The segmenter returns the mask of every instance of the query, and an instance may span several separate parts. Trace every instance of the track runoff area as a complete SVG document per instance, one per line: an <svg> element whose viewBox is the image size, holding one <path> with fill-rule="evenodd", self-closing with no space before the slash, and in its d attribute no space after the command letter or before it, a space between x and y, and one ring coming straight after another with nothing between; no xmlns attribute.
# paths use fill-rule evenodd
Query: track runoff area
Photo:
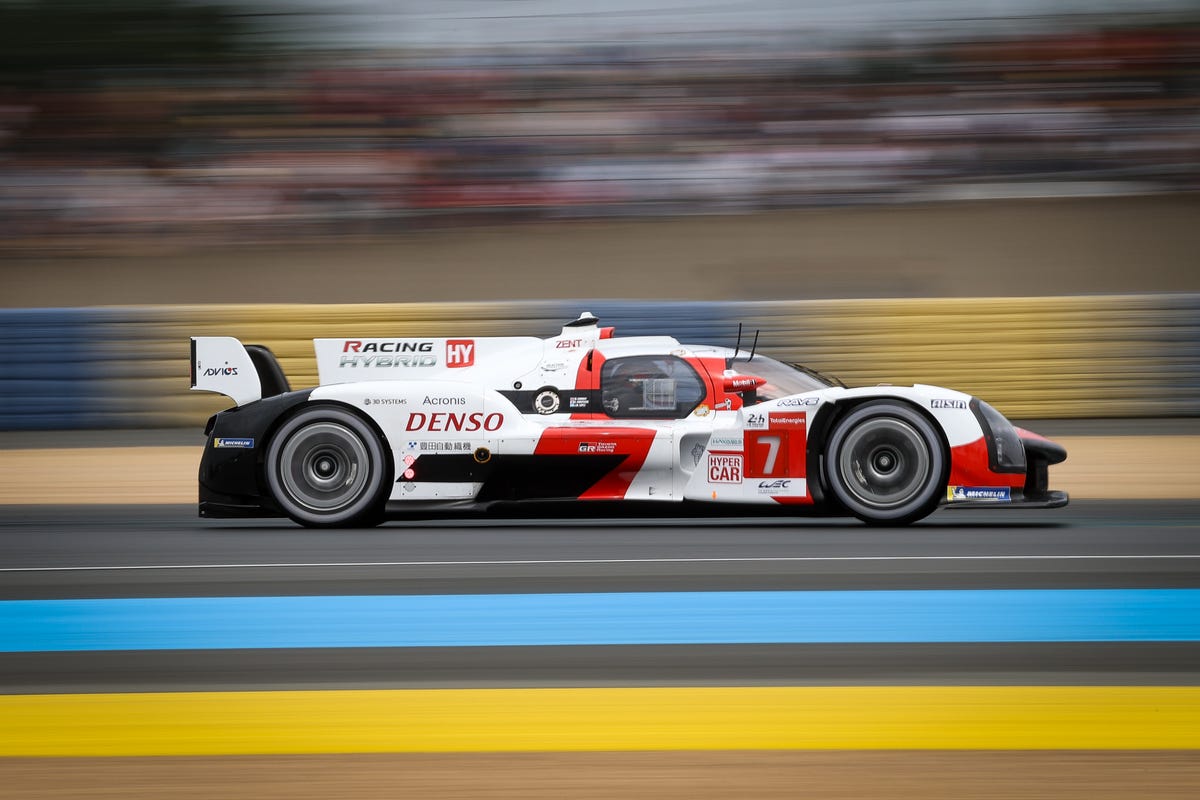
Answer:
<svg viewBox="0 0 1200 800"><path fill-rule="evenodd" d="M812 750L1200 750L1200 697L1195 656L1200 653L1200 503L1080 501L1057 515L947 511L904 531L875 531L851 522L780 524L618 521L606 527L544 521L536 537L518 520L498 526L392 525L369 531L306 532L285 522L214 523L171 505L143 519L125 509L3 509L4 599L0 601L0 667L8 693L0 695L0 754L7 756L193 756L266 754ZM1034 682L1046 653L1067 647L1093 653L1049 681ZM921 649L944 666L903 674L888 669ZM1144 681L1165 646L1192 663ZM577 650L598 661L597 669L546 670ZM849 661L846 677L813 666L831 647ZM681 682L677 649L713 668ZM188 663L233 665L233 689ZM1117 682L1098 670L1109 656L1133 665ZM772 649L783 665L755 678L755 660ZM981 648L975 668L954 673L964 649ZM439 668L415 674L403 666L432 655ZM989 647L1008 648L994 670L985 664ZM54 674L73 662L74 680L56 684ZM343 665L324 677L317 666L324 658ZM874 662L872 680L857 681L865 660ZM626 658L641 659L642 673L621 668ZM500 653L511 665L486 678ZM355 664L376 664L368 681Z"/></svg>
<svg viewBox="0 0 1200 800"><path fill-rule="evenodd" d="M22 694L0 696L0 753L7 756L229 755L287 753L843 749L1035 750L1039 749L1200 749L1200 686L979 685L933 686L746 686L625 686L534 688L421 688ZM308 596L34 600L9 600L0 605L0 641L6 653L125 651L153 658L153 651L355 648L464 648L479 658L480 648L638 645L887 643L904 647L922 643L1193 642L1200 640L1200 589L1149 589L656 592L602 592L577 594Z"/></svg>
<svg viewBox="0 0 1200 800"><path fill-rule="evenodd" d="M20 694L0 695L0 753L7 756L218 755L282 753L809 749L1200 749L1200 686L977 685L943 686L773 686L626 686L535 688L426 688ZM659 645L847 644L1027 643L1035 660L1037 644L1055 642L1156 643L1200 641L1200 588L1138 589L1053 589L547 593L519 594L96 598L0 602L0 647L6 655L119 651L153 659L155 652L278 650L290 655L329 648L456 648L486 660L485 648ZM796 674L804 675L803 651L796 651Z"/></svg>
<svg viewBox="0 0 1200 800"><path fill-rule="evenodd" d="M117 507L98 511L95 525L76 517L38 525L36 508L2 505L5 594L0 603L0 660L8 692L0 696L0 756L85 756L686 750L1200 750L1200 684L1196 667L1151 685L1096 683L1083 674L1042 686L982 670L939 685L936 676L887 684L887 654L927 648L1001 645L1023 649L1036 665L1040 648L1070 645L1131 649L1175 644L1200 654L1199 506L1195 502L1092 505L1078 501L1054 519L1014 513L938 512L934 523L865 540L852 523L831 528L818 519L775 530L748 553L745 532L712 525L699 537L687 521L629 538L610 535L623 529L572 531L568 522L548 552L523 540L519 525L488 531L492 548L464 555L441 530L392 525L372 532L308 532L200 522L185 508L143 531ZM395 664L436 651L443 666L462 659L486 665L489 653L528 653L530 665L547 654L612 652L612 666L630 652L670 653L674 648L739 656L692 685L672 685L670 669L654 671L651 679L596 680L596 672L550 680L537 668L538 686L506 674L509 685L454 685L453 672L388 683L385 669L360 689L351 673L306 686L296 660L388 653ZM216 655L251 661L256 654L290 667L288 686L274 685L269 667L246 678L235 690L163 683L149 667L144 685L124 685L113 676L130 665ZM809 673L805 653L838 646L866 646L878 665L870 685ZM88 691L14 680L21 663L47 666L71 657L96 660ZM1007 572L974 589L969 576L982 568L965 550L937 551L946 541L980 545L993 562L1013 556ZM755 648L787 646L792 678L752 679ZM148 482L151 502L170 502L195 479L167 465ZM520 563L553 581L474 580L470 570ZM1061 484L1077 498L1112 491L1088 476L1096 461L1087 457ZM1177 474L1162 473L1125 495L1187 497ZM8 462L24 453L63 463L51 450L0 450L6 474L23 481ZM387 587L355 577L373 563L397 572ZM881 580L881 563L906 561L910 581ZM181 573L122 596L146 571ZM238 580L196 581L197 571L241 569ZM568 591L580 569L603 569L604 580L581 581L588 591ZM1040 560L1033 569L1052 576L1030 585L1021 548ZM1153 437L1164 447L1195 447L1195 437ZM722 571L739 574L736 590L713 590ZM462 580L421 581L458 564ZM856 572L843 589L821 572ZM1096 443L1072 436L1072 456ZM840 551L821 549L830 535L847 543ZM52 585L33 592L22 589L45 578ZM83 448L88 458L107 458L101 448ZM411 557L415 532L423 557ZM289 569L308 578L280 578Z"/></svg>

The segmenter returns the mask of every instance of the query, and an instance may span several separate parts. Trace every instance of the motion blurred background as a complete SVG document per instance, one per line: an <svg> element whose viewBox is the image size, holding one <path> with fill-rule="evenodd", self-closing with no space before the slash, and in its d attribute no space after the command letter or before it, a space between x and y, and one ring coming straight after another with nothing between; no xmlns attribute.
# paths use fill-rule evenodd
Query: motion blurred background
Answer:
<svg viewBox="0 0 1200 800"><path fill-rule="evenodd" d="M1196 424L1200 402L1200 5L1180 0L0 0L0 508L4 602L31 598L318 593L676 589L1194 587L1195 474ZM363 532L200 526L193 506L203 420L228 402L187 390L189 335L230 335L272 347L296 389L316 381L312 336L551 335L586 309L622 334L667 333L688 341L732 344L739 322L762 333L759 349L860 384L929 382L967 391L1066 443L1072 458L1051 477L1076 500L1051 520L875 533L841 528L604 531L404 529ZM1070 640L996 650L892 648L823 658L801 649L777 658L760 649L710 655L713 682L854 680L1004 682L1035 688L1032 706L1054 731L1073 689L1086 689L1078 731L1059 740L1032 725L1008 752L608 753L589 761L564 752L382 759L285 755L269 758L0 759L0 783L20 796L281 797L512 796L796 797L797 787L825 797L1195 797L1197 766L1194 747L1195 687L1161 695L1065 685L1041 694L1038 682L1197 682L1194 640L1169 650L1127 642L1054 661ZM163 715L185 746L190 725L228 749L264 714L248 687L329 689L322 664L351 663L344 686L442 686L464 674L531 687L583 683L627 656L629 681L654 687L688 672L666 646L645 656L456 654L426 663L409 651L330 658L319 650L164 660L147 652L7 655L0 697L0 750L28 754L25 724L68 756L145 723L138 701L169 702L179 687L235 687L207 711ZM1017 729L1004 691L977 708L950 691L941 743L979 712L1001 732ZM284 698L283 747L307 753L304 735L341 724ZM462 713L446 705L387 723L439 733ZM768 707L765 728L825 730ZM630 564L702 555L697 572ZM51 676L75 669L87 695L66 696ZM557 553L610 566L542 570ZM1142 715L1152 736L1120 727L1122 709ZM846 727L874 748L871 725L855 715ZM1011 567L959 566L986 550ZM899 702L928 723L926 693ZM739 573L712 553L765 564ZM738 701L684 701L706 712Z"/></svg>
<svg viewBox="0 0 1200 800"><path fill-rule="evenodd" d="M340 2L269 0L217 3L185 0L6 0L0 7L0 232L6 254L100 254L148 246L183 248L409 231L428 227L551 218L652 216L976 198L1194 192L1200 178L1200 8L1186 0L991 0L978 2L853 0L834 4L812 0L614 0L599 5L576 0Z"/></svg>
<svg viewBox="0 0 1200 800"><path fill-rule="evenodd" d="M6 397L0 429L196 425L221 402L188 397L179 379L188 335L225 333L273 346L297 386L314 375L308 338L318 335L548 334L587 307L626 333L661 332L723 342L741 321L764 329L764 347L856 382L938 382L987 396L1009 414L1023 417L1188 415L1200 408L1199 218L1200 156L1200 8L1185 0L910 0L712 0L372 1L6 0L0 4L0 259L0 375ZM1043 303L998 303L995 298L1033 296ZM863 306L862 298L912 300Z"/></svg>

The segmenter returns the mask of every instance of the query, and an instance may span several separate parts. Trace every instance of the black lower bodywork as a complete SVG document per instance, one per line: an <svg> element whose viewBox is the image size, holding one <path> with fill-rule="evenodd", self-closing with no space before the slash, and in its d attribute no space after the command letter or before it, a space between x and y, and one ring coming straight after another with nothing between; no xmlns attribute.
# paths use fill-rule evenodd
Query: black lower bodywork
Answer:
<svg viewBox="0 0 1200 800"><path fill-rule="evenodd" d="M1048 489L1048 466L1065 461L1067 454L1065 448L1054 442L1038 437L1020 436L1026 460L1025 483L1021 489L1013 489L1010 502L999 503L986 500L948 503L946 507L958 509L967 508L1016 508L1039 509L1064 507L1070 502L1067 492Z"/></svg>
<svg viewBox="0 0 1200 800"><path fill-rule="evenodd" d="M508 455L497 453L482 463L471 454L421 455L415 465L422 481L483 483L478 497L454 502L387 502L388 517L399 517L410 511L422 515L438 511L482 511L518 503L524 506L534 503L547 508L571 504L589 514L604 514L625 507L674 516L714 516L843 515L845 511L828 503L819 477L822 473L819 451L810 452L809 475L819 476L810 482L814 503L808 506L786 505L773 506L669 501L577 501L587 490L620 465L624 455ZM285 517L265 484L263 463L267 445L276 428L299 406L308 402L312 389L283 393L216 414L206 426L207 442L199 470L199 516L209 518ZM943 504L950 508L1055 508L1068 505L1067 493L1048 489L1048 467L1066 459L1066 449L1046 439L1021 437L1026 457L1025 486L1013 489L1010 502L978 501ZM220 440L237 440L238 447L218 447Z"/></svg>
<svg viewBox="0 0 1200 800"><path fill-rule="evenodd" d="M262 464L267 442L275 429L293 408L307 402L311 393L310 389L277 395L219 413L210 419L206 428L208 438L199 471L199 516L219 518L274 517L284 516L264 486ZM218 440L252 440L252 447L218 448Z"/></svg>

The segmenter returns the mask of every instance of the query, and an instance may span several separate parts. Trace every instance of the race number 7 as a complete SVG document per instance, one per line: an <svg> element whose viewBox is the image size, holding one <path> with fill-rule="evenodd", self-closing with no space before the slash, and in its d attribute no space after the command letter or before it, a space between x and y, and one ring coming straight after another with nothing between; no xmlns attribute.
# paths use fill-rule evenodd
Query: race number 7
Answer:
<svg viewBox="0 0 1200 800"><path fill-rule="evenodd" d="M778 434L756 433L747 432L747 454L746 477L769 477L786 474L786 457L781 459L782 436Z"/></svg>
<svg viewBox="0 0 1200 800"><path fill-rule="evenodd" d="M781 437L777 435L764 435L757 438L758 445L766 445L768 450L765 462L763 466L763 470L765 474L769 475L773 474L778 457L781 441Z"/></svg>

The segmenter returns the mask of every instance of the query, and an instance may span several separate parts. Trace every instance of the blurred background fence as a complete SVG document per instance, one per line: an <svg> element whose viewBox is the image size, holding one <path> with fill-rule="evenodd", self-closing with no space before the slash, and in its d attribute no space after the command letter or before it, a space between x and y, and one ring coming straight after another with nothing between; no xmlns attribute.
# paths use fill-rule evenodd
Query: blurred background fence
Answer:
<svg viewBox="0 0 1200 800"><path fill-rule="evenodd" d="M397 232L485 220L739 212L804 206L1003 197L1189 192L1200 186L1200 14L1194 0L993 0L987 3L751 0L727 3L582 4L578 0L496 3L241 1L205 4L179 0L30 0L0 5L0 250L20 254L120 252Z"/></svg>
<svg viewBox="0 0 1200 800"><path fill-rule="evenodd" d="M314 381L311 336L549 334L587 308L626 333L671 333L684 340L732 343L738 321L762 330L761 349L842 376L849 384L931 382L979 393L1015 417L1193 416L1200 406L1200 335L1189 220L1200 183L1200 12L1194 0L818 1L587 3L570 0L315 3L310 0L110 0L28 0L0 5L0 259L0 304L93 306L0 310L0 430L198 425L223 399L187 392L187 337L216 332L271 346L298 387ZM511 229L586 226L595 218L699 217L771 218L778 229L750 225L728 239L737 249L709 259L712 237L696 236L685 254L666 232L653 252L629 245L621 231L506 249L494 261L455 250L395 250L385 272L344 251L347 242L412 243L420 234L513 223ZM422 279L423 272L454 272L453 281L415 299L526 297L544 284L601 272L605 261L632 263L632 279L607 291L620 296L671 296L645 283L654 272L664 286L703 286L726 303L524 301L381 305L251 305L95 307L97 303L193 301L282 299L279 287L306 287L313 271L344 277L338 300L372 299ZM908 214L859 227L762 213L848 206L962 208L981 198L1015 198L1029 204L1011 218L992 208L970 220L931 214L918 232ZM1194 294L978 299L749 301L774 296L933 294L948 270L955 293L1164 291L1177 288ZM1093 204L1067 217L1051 216L1039 197L1180 197L1178 207L1141 206L1133 221ZM237 281L169 256L233 252ZM1011 275L1018 262L1056 278L1054 285ZM296 266L294 256L326 242L332 255ZM323 282L289 299L333 299ZM504 275L503 294L476 277ZM1027 221L1038 214L1050 221L1031 236ZM854 247L874 236L883 250ZM768 280L739 281L753 269Z"/></svg>
<svg viewBox="0 0 1200 800"><path fill-rule="evenodd" d="M15 430L199 426L209 414L228 406L226 398L188 391L188 338L194 335L230 335L274 350L295 388L316 384L311 338L327 336L555 335L562 324L587 309L617 328L617 335L670 334L685 342L733 345L739 321L750 334L761 329L759 351L839 376L849 385L933 383L977 394L1015 418L1087 418L1191 416L1200 411L1200 294L1149 294L1111 296L782 301L768 302L541 301L489 303L242 305L169 306L0 310L0 429Z"/></svg>

